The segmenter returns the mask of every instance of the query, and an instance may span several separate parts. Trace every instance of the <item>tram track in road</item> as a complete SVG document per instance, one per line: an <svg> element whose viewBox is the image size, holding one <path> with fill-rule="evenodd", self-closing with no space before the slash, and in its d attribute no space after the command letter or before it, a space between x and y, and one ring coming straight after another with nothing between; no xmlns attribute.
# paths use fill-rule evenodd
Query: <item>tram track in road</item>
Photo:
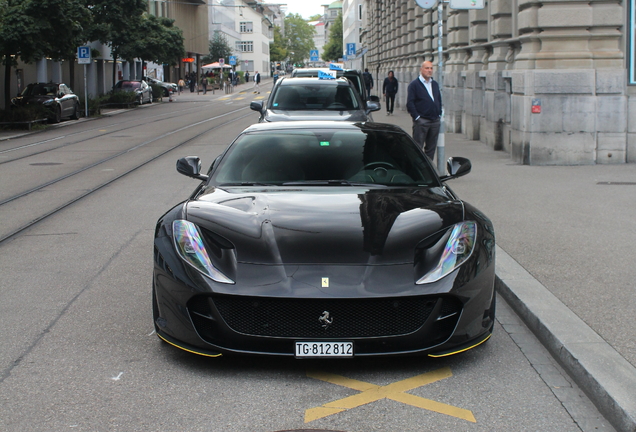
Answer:
<svg viewBox="0 0 636 432"><path fill-rule="evenodd" d="M214 130L243 119L252 114L248 113L234 117L218 124L206 128L202 131L162 150L138 162L111 178L85 190L81 190L80 193L68 198L24 222L18 223L17 227L11 228L7 231L0 229L0 245L38 223L95 192L148 164ZM59 177L48 181L4 199L0 203L0 214L5 207L11 203L15 204L31 195L52 185L74 177L91 169L153 143L188 129L216 120L222 119L228 116L246 110L242 108L186 125L120 151L107 157Z"/></svg>
<svg viewBox="0 0 636 432"><path fill-rule="evenodd" d="M96 131L100 131L104 129L105 125L101 124L92 128L67 134L61 136L0 150L0 157L15 152L27 149L36 149L38 150L12 158L0 160L0 165L9 163L35 156L85 142L86 138L79 139L68 142L64 142L59 145L43 149L37 147L49 144L55 141L66 139ZM146 124L165 121L179 117L191 111L199 111L203 108L215 106L213 104L208 104L203 107L199 106L173 112L159 114L145 118ZM134 128L140 125L133 119L107 125L110 128L120 125L134 124L116 129L106 131L90 137L89 139L95 139L104 137ZM153 120L147 121L147 120L154 118Z"/></svg>

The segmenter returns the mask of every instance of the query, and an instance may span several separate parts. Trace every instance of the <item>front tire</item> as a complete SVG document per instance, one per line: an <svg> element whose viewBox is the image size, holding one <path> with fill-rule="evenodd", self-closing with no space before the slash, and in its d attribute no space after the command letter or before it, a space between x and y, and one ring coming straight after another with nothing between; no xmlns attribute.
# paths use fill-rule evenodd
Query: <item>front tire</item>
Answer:
<svg viewBox="0 0 636 432"><path fill-rule="evenodd" d="M76 120L78 120L80 116L80 108L79 103L76 103L75 105L73 114L71 115L71 119Z"/></svg>
<svg viewBox="0 0 636 432"><path fill-rule="evenodd" d="M61 121L61 117L62 115L60 106L56 106L54 110L54 114L52 119L50 120L54 123L60 123Z"/></svg>

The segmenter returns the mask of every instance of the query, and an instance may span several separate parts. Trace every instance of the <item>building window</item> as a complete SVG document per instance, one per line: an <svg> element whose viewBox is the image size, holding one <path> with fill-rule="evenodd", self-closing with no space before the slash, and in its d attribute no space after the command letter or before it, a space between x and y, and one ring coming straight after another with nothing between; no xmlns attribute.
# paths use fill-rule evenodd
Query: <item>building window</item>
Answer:
<svg viewBox="0 0 636 432"><path fill-rule="evenodd" d="M331 10L331 16L333 17L337 17L338 15L338 10Z"/></svg>
<svg viewBox="0 0 636 432"><path fill-rule="evenodd" d="M253 41L237 41L236 44L236 50L239 52L253 52Z"/></svg>
<svg viewBox="0 0 636 432"><path fill-rule="evenodd" d="M358 20L361 21L362 21L362 15L363 17L362 10L362 4L359 4L358 7Z"/></svg>
<svg viewBox="0 0 636 432"><path fill-rule="evenodd" d="M240 22L240 33L252 33L253 31L253 23L251 22Z"/></svg>

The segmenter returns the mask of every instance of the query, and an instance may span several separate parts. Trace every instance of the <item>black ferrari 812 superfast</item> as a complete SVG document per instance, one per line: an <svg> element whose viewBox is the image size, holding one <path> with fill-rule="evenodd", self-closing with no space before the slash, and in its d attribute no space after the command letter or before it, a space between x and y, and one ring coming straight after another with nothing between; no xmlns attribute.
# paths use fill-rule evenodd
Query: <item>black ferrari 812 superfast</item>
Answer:
<svg viewBox="0 0 636 432"><path fill-rule="evenodd" d="M412 355L443 356L465 351L486 341L493 331L495 308L495 239L492 223L483 213L461 199L446 185L446 181L467 174L472 166L467 159L455 157L447 161L448 174L441 177L411 137L398 127L389 124L336 122L282 122L253 125L244 130L212 164L206 174L198 157L184 157L177 162L177 171L201 181L189 198L167 211L157 222L154 241L153 316L157 334L164 342L200 355L251 354L313 358Z"/></svg>

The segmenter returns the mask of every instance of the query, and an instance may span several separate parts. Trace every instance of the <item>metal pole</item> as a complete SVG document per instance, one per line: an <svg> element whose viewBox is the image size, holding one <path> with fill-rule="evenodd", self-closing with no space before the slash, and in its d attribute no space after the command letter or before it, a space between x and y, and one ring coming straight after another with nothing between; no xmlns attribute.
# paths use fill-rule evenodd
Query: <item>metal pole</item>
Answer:
<svg viewBox="0 0 636 432"><path fill-rule="evenodd" d="M84 64L84 79L85 107L85 117L88 118L89 116L88 105L88 101L87 82L87 66L88 65Z"/></svg>
<svg viewBox="0 0 636 432"><path fill-rule="evenodd" d="M443 0L440 0L438 4L438 82L440 90L440 95L443 91L443 75L444 77L443 67ZM442 106L442 111L440 119L440 128L437 146L437 168L440 175L446 175L445 166L445 127L444 110Z"/></svg>

